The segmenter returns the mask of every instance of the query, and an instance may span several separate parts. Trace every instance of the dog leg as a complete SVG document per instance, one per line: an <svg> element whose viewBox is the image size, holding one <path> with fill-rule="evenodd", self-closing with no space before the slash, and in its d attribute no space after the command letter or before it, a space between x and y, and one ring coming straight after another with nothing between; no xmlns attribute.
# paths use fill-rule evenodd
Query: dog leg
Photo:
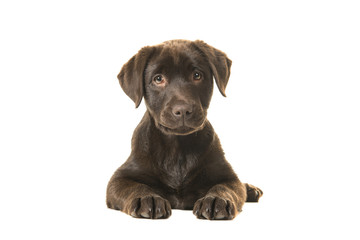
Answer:
<svg viewBox="0 0 360 240"><path fill-rule="evenodd" d="M120 178L115 178L110 180L107 190L107 206L112 209L120 210L129 215L139 218L146 218L153 219L168 218L171 214L171 206L168 200L163 198L157 194L148 186L128 179Z"/></svg>

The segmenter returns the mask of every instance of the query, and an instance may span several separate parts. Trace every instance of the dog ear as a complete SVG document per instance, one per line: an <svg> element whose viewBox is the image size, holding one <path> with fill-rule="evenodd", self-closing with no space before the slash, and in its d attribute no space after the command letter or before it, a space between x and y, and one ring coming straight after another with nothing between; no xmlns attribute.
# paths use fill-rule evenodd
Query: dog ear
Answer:
<svg viewBox="0 0 360 240"><path fill-rule="evenodd" d="M202 54L204 54L208 61L213 75L214 77L219 90L224 97L226 97L225 91L230 75L230 70L232 62L226 55L226 54L219 50L209 45L202 41L198 40L194 41L195 45Z"/></svg>
<svg viewBox="0 0 360 240"><path fill-rule="evenodd" d="M148 61L154 49L153 47L143 47L139 52L130 59L122 68L120 72L117 77L122 88L125 93L134 101L136 108L140 105L143 95L143 84L144 72Z"/></svg>

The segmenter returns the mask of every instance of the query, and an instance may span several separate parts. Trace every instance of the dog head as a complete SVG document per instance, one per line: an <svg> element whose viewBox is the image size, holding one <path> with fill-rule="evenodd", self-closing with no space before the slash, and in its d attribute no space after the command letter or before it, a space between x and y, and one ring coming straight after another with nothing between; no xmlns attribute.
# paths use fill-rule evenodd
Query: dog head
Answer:
<svg viewBox="0 0 360 240"><path fill-rule="evenodd" d="M225 89L230 76L231 60L222 52L201 41L173 40L154 46L148 46L143 48L124 65L118 75L120 84L125 93L135 102L137 108L144 97L147 108L157 127L165 134L186 135L202 129L204 125L213 90L213 79L214 77L218 88L223 96L225 96Z"/></svg>

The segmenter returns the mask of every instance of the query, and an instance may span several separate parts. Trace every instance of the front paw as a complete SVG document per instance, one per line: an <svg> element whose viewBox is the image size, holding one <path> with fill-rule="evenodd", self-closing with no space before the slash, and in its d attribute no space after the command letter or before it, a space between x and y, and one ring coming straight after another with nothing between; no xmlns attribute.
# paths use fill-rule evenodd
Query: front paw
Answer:
<svg viewBox="0 0 360 240"><path fill-rule="evenodd" d="M205 196L205 197L200 199L196 201L194 205L193 212L199 219L218 220L230 220L234 218L236 214L235 204L231 201L220 197Z"/></svg>
<svg viewBox="0 0 360 240"><path fill-rule="evenodd" d="M132 201L130 209L130 215L134 217L140 218L157 219L163 219L168 218L171 214L171 206L168 200L162 198L157 196L144 196L146 197L137 198Z"/></svg>

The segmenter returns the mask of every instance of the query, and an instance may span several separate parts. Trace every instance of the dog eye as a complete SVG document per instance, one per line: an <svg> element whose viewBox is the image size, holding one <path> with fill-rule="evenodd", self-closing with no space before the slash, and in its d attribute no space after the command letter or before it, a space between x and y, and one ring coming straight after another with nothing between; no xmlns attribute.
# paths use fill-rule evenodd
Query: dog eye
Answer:
<svg viewBox="0 0 360 240"><path fill-rule="evenodd" d="M202 78L202 77L201 73L197 72L196 71L193 75L193 79L196 80L201 80Z"/></svg>
<svg viewBox="0 0 360 240"><path fill-rule="evenodd" d="M165 81L162 75L156 75L153 79L153 81L157 84L161 84L165 82Z"/></svg>

